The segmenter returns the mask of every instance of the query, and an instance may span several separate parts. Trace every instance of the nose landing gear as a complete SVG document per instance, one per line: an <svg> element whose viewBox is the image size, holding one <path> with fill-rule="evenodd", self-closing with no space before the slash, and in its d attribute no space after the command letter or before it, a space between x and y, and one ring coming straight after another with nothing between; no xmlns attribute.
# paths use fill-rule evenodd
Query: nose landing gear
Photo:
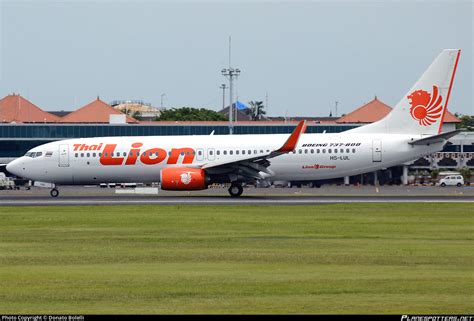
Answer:
<svg viewBox="0 0 474 321"><path fill-rule="evenodd" d="M232 184L228 190L229 193L231 197L240 197L243 192L243 188L241 184L233 183Z"/></svg>
<svg viewBox="0 0 474 321"><path fill-rule="evenodd" d="M59 193L58 189L54 188L50 191L51 198L52 197L56 197L60 194Z"/></svg>

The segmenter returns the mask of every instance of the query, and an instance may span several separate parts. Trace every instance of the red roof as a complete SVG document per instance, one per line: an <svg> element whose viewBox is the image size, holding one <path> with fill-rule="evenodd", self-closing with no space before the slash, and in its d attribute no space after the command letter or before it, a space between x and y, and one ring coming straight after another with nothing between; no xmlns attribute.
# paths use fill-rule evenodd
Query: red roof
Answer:
<svg viewBox="0 0 474 321"><path fill-rule="evenodd" d="M336 121L338 123L371 123L379 120L386 116L392 109L392 108L379 100L375 97L372 101L364 105L344 116L343 116Z"/></svg>
<svg viewBox="0 0 474 321"><path fill-rule="evenodd" d="M340 123L372 123L377 121L381 119L387 115L393 108L378 100L376 96L373 100L357 109L346 115L340 118L335 122ZM446 111L444 123L459 123L460 121L458 118L448 111Z"/></svg>
<svg viewBox="0 0 474 321"><path fill-rule="evenodd" d="M72 112L60 119L59 123L109 123L110 119L110 115L123 115L123 113L109 105L103 101L98 98L97 99L73 112ZM133 117L126 116L126 123L137 123L137 119L136 121Z"/></svg>
<svg viewBox="0 0 474 321"><path fill-rule="evenodd" d="M0 123L13 123L11 122L20 123L53 123L57 122L60 118L44 111L26 99L21 96L16 94L12 94L7 96L0 100Z"/></svg>
<svg viewBox="0 0 474 321"><path fill-rule="evenodd" d="M444 123L461 123L461 120L456 117L456 116L449 112L449 110L446 110L444 121Z"/></svg>

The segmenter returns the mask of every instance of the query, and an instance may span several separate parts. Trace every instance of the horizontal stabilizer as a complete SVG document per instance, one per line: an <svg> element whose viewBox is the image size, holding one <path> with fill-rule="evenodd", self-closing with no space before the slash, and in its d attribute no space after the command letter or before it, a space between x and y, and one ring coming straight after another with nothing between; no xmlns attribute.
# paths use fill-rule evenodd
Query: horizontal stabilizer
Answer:
<svg viewBox="0 0 474 321"><path fill-rule="evenodd" d="M462 131L460 130L456 130L432 136L412 141L409 142L409 144L414 145L429 145L431 144L443 142L456 135Z"/></svg>

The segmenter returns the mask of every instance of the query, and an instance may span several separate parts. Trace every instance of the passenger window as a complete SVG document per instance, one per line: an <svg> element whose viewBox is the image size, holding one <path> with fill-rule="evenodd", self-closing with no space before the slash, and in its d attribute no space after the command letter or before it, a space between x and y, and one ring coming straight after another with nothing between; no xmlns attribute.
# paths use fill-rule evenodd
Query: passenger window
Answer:
<svg viewBox="0 0 474 321"><path fill-rule="evenodd" d="M298 152L300 154L302 154L302 150L300 148Z"/></svg>
<svg viewBox="0 0 474 321"><path fill-rule="evenodd" d="M224 155L227 155L227 151L225 149L223 152Z"/></svg>
<svg viewBox="0 0 474 321"><path fill-rule="evenodd" d="M248 150L248 154L250 155L251 154L251 150Z"/></svg>
<svg viewBox="0 0 474 321"><path fill-rule="evenodd" d="M320 152L319 148L318 150L317 148L316 153L319 154Z"/></svg>
<svg viewBox="0 0 474 321"><path fill-rule="evenodd" d="M126 152L123 152L123 156L125 157L126 156Z"/></svg>
<svg viewBox="0 0 474 321"><path fill-rule="evenodd" d="M213 155L213 151L211 149L209 152L210 155Z"/></svg>
<svg viewBox="0 0 474 321"><path fill-rule="evenodd" d="M202 154L202 152L200 151L198 151L198 155L201 156Z"/></svg>
<svg viewBox="0 0 474 321"><path fill-rule="evenodd" d="M340 149L340 153L344 153L344 150L342 149Z"/></svg>
<svg viewBox="0 0 474 321"><path fill-rule="evenodd" d="M219 150L215 153L218 155L220 155L220 151Z"/></svg>
<svg viewBox="0 0 474 321"><path fill-rule="evenodd" d="M236 155L239 155L239 150L236 150Z"/></svg>
<svg viewBox="0 0 474 321"><path fill-rule="evenodd" d="M259 150L261 151L259 152L263 154L263 150Z"/></svg>
<svg viewBox="0 0 474 321"><path fill-rule="evenodd" d="M352 149L352 153L355 153L356 151L356 149Z"/></svg>
<svg viewBox="0 0 474 321"><path fill-rule="evenodd" d="M339 151L336 149L334 149L334 153L337 153Z"/></svg>
<svg viewBox="0 0 474 321"><path fill-rule="evenodd" d="M96 153L93 153L93 157L96 157Z"/></svg>
<svg viewBox="0 0 474 321"><path fill-rule="evenodd" d="M84 153L81 153L81 157L84 157Z"/></svg>
<svg viewBox="0 0 474 321"><path fill-rule="evenodd" d="M324 149L323 148L322 153L326 153L326 150Z"/></svg>
<svg viewBox="0 0 474 321"><path fill-rule="evenodd" d="M75 157L77 158L78 157L78 153L75 153Z"/></svg>
<svg viewBox="0 0 474 321"><path fill-rule="evenodd" d="M231 155L233 155L233 150L230 150L229 153Z"/></svg>
<svg viewBox="0 0 474 321"><path fill-rule="evenodd" d="M328 153L332 153L332 149L328 149Z"/></svg>
<svg viewBox="0 0 474 321"><path fill-rule="evenodd" d="M311 154L314 154L314 149L311 149Z"/></svg>
<svg viewBox="0 0 474 321"><path fill-rule="evenodd" d="M350 149L346 149L346 153L350 153Z"/></svg>
<svg viewBox="0 0 474 321"><path fill-rule="evenodd" d="M257 150L254 150L254 154L257 154Z"/></svg>
<svg viewBox="0 0 474 321"><path fill-rule="evenodd" d="M305 148L304 153L307 154L308 152L307 148L306 150Z"/></svg>
<svg viewBox="0 0 474 321"><path fill-rule="evenodd" d="M90 153L87 153L87 157L90 157Z"/></svg>
<svg viewBox="0 0 474 321"><path fill-rule="evenodd" d="M98 156L101 157L102 155L102 153L99 153Z"/></svg>
<svg viewBox="0 0 474 321"><path fill-rule="evenodd" d="M245 150L242 150L242 155L245 155Z"/></svg>

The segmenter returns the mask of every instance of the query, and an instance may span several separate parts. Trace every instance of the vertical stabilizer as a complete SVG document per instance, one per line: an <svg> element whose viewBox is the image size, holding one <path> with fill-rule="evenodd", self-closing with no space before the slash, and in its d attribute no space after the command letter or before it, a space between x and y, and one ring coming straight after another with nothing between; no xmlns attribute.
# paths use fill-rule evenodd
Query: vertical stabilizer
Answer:
<svg viewBox="0 0 474 321"><path fill-rule="evenodd" d="M351 130L351 132L366 133L385 133L408 134L422 134L433 135L441 133L442 125L447 108L449 98L460 53L460 49L444 49L437 57L411 89L402 98L392 111L384 118L374 123Z"/></svg>

